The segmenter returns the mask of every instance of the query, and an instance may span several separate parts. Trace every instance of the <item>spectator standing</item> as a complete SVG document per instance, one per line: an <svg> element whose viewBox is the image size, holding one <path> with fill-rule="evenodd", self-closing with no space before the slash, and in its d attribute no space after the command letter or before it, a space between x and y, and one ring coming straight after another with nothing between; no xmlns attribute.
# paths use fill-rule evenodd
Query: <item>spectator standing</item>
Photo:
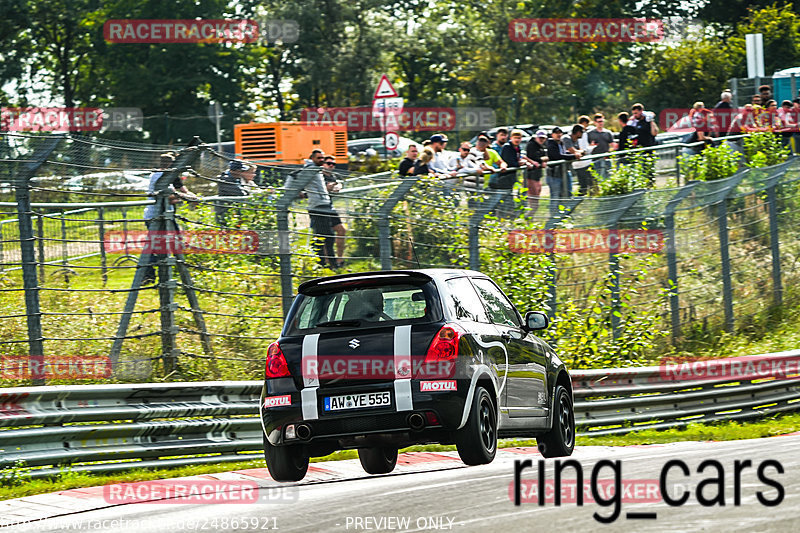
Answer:
<svg viewBox="0 0 800 533"><path fill-rule="evenodd" d="M442 134L433 134L430 139L431 143L429 147L433 150L434 156L433 160L429 164L430 170L438 174L447 174L449 170L448 167L449 162L444 152L445 147L448 141L447 135Z"/></svg>
<svg viewBox="0 0 800 533"><path fill-rule="evenodd" d="M422 154L415 164L414 171L414 175L428 175L432 172L429 165L435 156L433 151L430 146L426 146L423 150Z"/></svg>
<svg viewBox="0 0 800 533"><path fill-rule="evenodd" d="M653 146L657 143L655 138L659 130L655 120L655 114L650 111L645 111L642 103L635 103L631 109L631 116L628 123L636 130L636 147L648 147Z"/></svg>
<svg viewBox="0 0 800 533"><path fill-rule="evenodd" d="M231 197L248 196L250 193L249 189L244 187L246 175L249 175L249 168L242 161L234 159L229 162L227 170L220 174L217 178L218 196L227 197ZM227 217L231 202L221 200L217 200L214 205L216 222L220 226L226 227L228 222Z"/></svg>
<svg viewBox="0 0 800 533"><path fill-rule="evenodd" d="M566 198L571 196L571 180L565 163L553 166L552 163L558 161L572 161L578 158L577 156L567 151L562 143L563 132L558 126L552 130L550 139L546 141L547 156L549 160L549 164L547 168L547 181L550 191L550 211L552 215L558 212L558 204L560 198Z"/></svg>
<svg viewBox="0 0 800 533"><path fill-rule="evenodd" d="M688 144L702 142L705 144L692 148L686 148L686 152L697 154L703 150L707 143L711 141L710 135L712 116L711 111L705 107L703 101L698 101L693 104L692 108L689 112L689 122L694 131L690 134L686 140Z"/></svg>
<svg viewBox="0 0 800 533"><path fill-rule="evenodd" d="M147 192L148 196L156 197L156 203L148 205L144 210L143 216L148 233L152 231L157 231L159 227L159 214L160 204L155 186L166 170L172 168L175 160L175 153L169 152L161 155L159 159L159 169L151 174ZM174 213L176 205L182 198L193 197L192 193L188 190L179 174L176 175L169 187L174 193L169 195L167 203L166 212ZM165 257L165 254L152 253L156 250L149 250L151 254L150 260L147 265L144 265L145 271L142 284L150 284L156 280L156 272L153 265ZM148 236L148 243L155 241ZM161 228L167 228L164 224Z"/></svg>
<svg viewBox="0 0 800 533"><path fill-rule="evenodd" d="M605 129L605 119L603 113L597 113L593 116L595 127L586 133L587 141L590 146L594 146L591 152L594 155L608 153L613 149L613 144L614 138L610 131ZM610 167L610 163L607 158L595 159L593 166L596 172L604 179L608 178Z"/></svg>
<svg viewBox="0 0 800 533"><path fill-rule="evenodd" d="M475 189L479 188L477 178L480 173L480 166L471 151L473 146L468 142L463 142L459 148L459 154L451 159L449 165L449 175L453 178L464 178L464 182L465 186Z"/></svg>
<svg viewBox="0 0 800 533"><path fill-rule="evenodd" d="M414 168L416 161L419 156L419 152L417 146L412 144L409 147L404 158L399 164L398 171L400 177L405 177L413 175Z"/></svg>
<svg viewBox="0 0 800 533"><path fill-rule="evenodd" d="M589 152L592 148L588 146L584 127L580 124L575 124L569 136L562 138L562 142L567 151L572 154L578 159ZM579 195L583 196L589 193L593 182L592 176L589 170L592 161L576 161L571 165L577 176L579 185Z"/></svg>
<svg viewBox="0 0 800 533"><path fill-rule="evenodd" d="M336 163L333 155L325 155L323 162L323 175L328 192L332 194L340 192L342 188L342 185L334 171Z"/></svg>
<svg viewBox="0 0 800 533"><path fill-rule="evenodd" d="M346 229L337 211L333 208L328 186L325 181L322 169L324 154L319 150L314 150L310 156L310 164L305 165L299 174L290 174L285 184L285 189L291 189L297 179L305 173L313 173L312 178L305 187L307 192L308 202L308 210L311 228L315 235L313 247L317 250L322 266L329 265L333 268L341 268L343 263ZM334 255L334 243L336 249Z"/></svg>
<svg viewBox="0 0 800 533"><path fill-rule="evenodd" d="M618 150L627 150L633 147L636 133L634 128L628 124L631 116L626 112L621 112L616 116L621 129L618 142Z"/></svg>
<svg viewBox="0 0 800 533"><path fill-rule="evenodd" d="M509 132L507 128L501 126L496 132L495 139L490 148L494 150L500 155L503 146L508 142Z"/></svg>
<svg viewBox="0 0 800 533"><path fill-rule="evenodd" d="M722 137L726 136L734 115L734 108L732 102L732 93L726 90L721 93L720 100L713 108L714 124L714 129L717 133L717 136Z"/></svg>
<svg viewBox="0 0 800 533"><path fill-rule="evenodd" d="M475 149L473 150L476 160L479 164L482 171L485 172L496 170L504 170L508 165L502 160L497 152L489 147L490 140L484 133L478 136ZM492 179L490 175L490 180Z"/></svg>
<svg viewBox="0 0 800 533"><path fill-rule="evenodd" d="M526 184L528 192L528 216L534 216L537 210L542 187L541 178L544 170L547 166L548 157L545 145L547 134L544 130L538 130L526 146L526 156L532 163L532 167L526 171Z"/></svg>
<svg viewBox="0 0 800 533"><path fill-rule="evenodd" d="M773 99L772 91L770 86L766 84L759 86L758 90L760 98L760 104L766 107L766 102L767 102Z"/></svg>

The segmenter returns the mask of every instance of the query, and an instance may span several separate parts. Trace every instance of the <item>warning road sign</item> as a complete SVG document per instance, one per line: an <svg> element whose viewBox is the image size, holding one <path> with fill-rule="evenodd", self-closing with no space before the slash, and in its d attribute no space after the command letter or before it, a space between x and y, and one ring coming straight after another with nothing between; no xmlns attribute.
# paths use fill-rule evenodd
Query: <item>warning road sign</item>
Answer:
<svg viewBox="0 0 800 533"><path fill-rule="evenodd" d="M398 94L386 75L387 74L383 74L379 82L374 95L373 98L374 99L397 97L399 96Z"/></svg>
<svg viewBox="0 0 800 533"><path fill-rule="evenodd" d="M399 145L399 135L395 132L388 132L384 137L384 145L386 149L391 150L395 150Z"/></svg>

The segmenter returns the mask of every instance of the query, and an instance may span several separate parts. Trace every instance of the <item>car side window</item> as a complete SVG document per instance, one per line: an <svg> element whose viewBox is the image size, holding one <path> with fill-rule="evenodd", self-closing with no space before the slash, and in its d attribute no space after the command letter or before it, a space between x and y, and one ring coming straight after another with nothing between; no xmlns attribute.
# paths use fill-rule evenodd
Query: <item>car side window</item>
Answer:
<svg viewBox="0 0 800 533"><path fill-rule="evenodd" d="M486 323L490 323L484 307L473 287L467 278L454 278L446 281L447 290L447 294L445 298L446 304L453 313L457 319L462 319Z"/></svg>
<svg viewBox="0 0 800 533"><path fill-rule="evenodd" d="M519 317L513 305L493 282L484 278L473 278L472 281L486 307L489 317L493 323L507 326L520 327L521 325Z"/></svg>

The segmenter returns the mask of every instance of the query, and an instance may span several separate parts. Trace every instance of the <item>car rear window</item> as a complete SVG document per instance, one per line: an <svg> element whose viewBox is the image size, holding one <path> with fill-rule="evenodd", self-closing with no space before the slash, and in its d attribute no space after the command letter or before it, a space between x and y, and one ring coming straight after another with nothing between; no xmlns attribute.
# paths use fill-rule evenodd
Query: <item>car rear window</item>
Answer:
<svg viewBox="0 0 800 533"><path fill-rule="evenodd" d="M420 285L408 284L389 284L391 285L344 287L340 290L331 290L322 294L304 295L294 314L289 319L287 334L305 334L336 330L341 328L366 327L426 323L433 321L433 287L429 284Z"/></svg>

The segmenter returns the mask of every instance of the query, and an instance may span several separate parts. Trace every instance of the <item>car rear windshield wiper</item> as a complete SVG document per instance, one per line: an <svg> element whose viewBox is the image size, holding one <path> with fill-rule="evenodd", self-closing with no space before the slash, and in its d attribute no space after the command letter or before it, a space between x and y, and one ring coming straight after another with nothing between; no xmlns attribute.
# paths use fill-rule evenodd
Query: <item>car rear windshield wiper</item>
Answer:
<svg viewBox="0 0 800 533"><path fill-rule="evenodd" d="M322 322L317 324L316 327L346 327L351 326L356 327L360 325L360 320L334 320L332 321Z"/></svg>

